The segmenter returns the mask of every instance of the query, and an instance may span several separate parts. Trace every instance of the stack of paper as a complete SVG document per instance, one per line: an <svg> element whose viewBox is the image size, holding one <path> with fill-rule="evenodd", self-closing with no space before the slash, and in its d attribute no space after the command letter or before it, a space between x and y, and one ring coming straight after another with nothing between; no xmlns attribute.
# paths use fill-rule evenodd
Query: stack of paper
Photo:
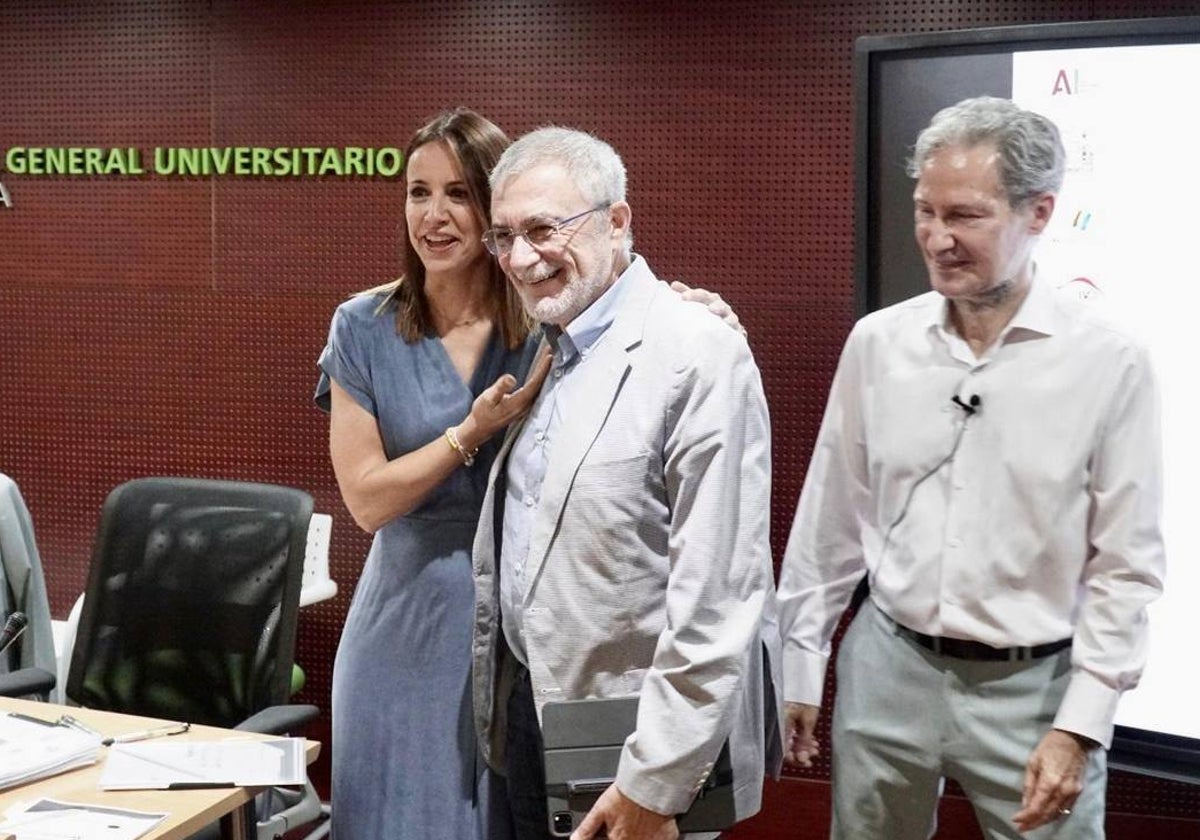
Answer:
<svg viewBox="0 0 1200 840"><path fill-rule="evenodd" d="M93 763L97 760L100 748L100 737L70 726L16 713L0 713L0 789L27 782Z"/></svg>
<svg viewBox="0 0 1200 840"><path fill-rule="evenodd" d="M234 786L304 785L306 779L304 738L278 738L266 740L236 739L220 741L184 741L162 740L113 745L109 753L99 783L104 790L139 789L177 789Z"/></svg>

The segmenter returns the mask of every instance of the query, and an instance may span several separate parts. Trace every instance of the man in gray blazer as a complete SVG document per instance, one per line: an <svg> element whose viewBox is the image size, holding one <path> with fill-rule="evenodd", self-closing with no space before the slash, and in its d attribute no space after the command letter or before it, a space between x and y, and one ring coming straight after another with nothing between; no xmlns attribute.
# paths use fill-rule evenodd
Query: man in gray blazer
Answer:
<svg viewBox="0 0 1200 840"><path fill-rule="evenodd" d="M546 701L639 695L637 727L624 746L615 780L571 837L677 838L675 816L687 810L728 740L738 820L759 810L764 766L777 773L781 739L772 671L779 661L769 530L770 455L768 414L759 374L744 336L670 290L631 249L624 165L612 147L583 132L551 127L522 137L505 152L492 174L492 228L483 237L554 349L551 373L527 419L510 430L492 470L473 552L477 587L473 683L477 730L486 759L507 777L518 838L548 836L538 721Z"/></svg>

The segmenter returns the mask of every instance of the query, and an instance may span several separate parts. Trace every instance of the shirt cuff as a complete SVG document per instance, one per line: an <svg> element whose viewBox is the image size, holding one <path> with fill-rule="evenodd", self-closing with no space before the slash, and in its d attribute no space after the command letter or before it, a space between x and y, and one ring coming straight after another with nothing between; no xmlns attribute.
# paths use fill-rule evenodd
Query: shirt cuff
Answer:
<svg viewBox="0 0 1200 840"><path fill-rule="evenodd" d="M782 664L783 680L783 695L786 702L801 703L816 706L821 705L828 659L825 655L799 649L789 649L785 647Z"/></svg>
<svg viewBox="0 0 1200 840"><path fill-rule="evenodd" d="M711 764L694 774L691 785L666 782L660 775L640 771L625 751L620 761L615 781L617 788L628 798L642 807L663 815L677 815L686 812L712 769Z"/></svg>
<svg viewBox="0 0 1200 840"><path fill-rule="evenodd" d="M1054 721L1054 728L1084 736L1097 742L1107 749L1111 746L1115 713L1121 692L1106 685L1091 674L1082 670L1075 670L1070 679L1067 690L1060 705Z"/></svg>

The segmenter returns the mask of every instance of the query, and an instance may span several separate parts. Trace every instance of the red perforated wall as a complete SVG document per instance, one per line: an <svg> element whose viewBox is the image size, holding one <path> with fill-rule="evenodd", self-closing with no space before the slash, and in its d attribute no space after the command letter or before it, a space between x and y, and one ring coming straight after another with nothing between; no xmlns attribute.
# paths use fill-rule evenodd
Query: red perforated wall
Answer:
<svg viewBox="0 0 1200 840"><path fill-rule="evenodd" d="M459 103L480 109L514 135L547 122L587 128L612 141L628 162L638 248L661 275L721 290L747 322L771 402L775 452L773 542L781 553L838 351L852 320L852 48L856 36L1019 23L1198 13L1197 3L1147 0L885 0L647 3L628 0L508 0L504 2L243 2L239 0L5 0L0 6L0 146L404 146L411 131L436 111ZM299 658L309 677L304 699L327 706L333 651L369 538L356 530L341 505L327 459L327 422L309 400L332 308L350 292L396 276L402 188L388 179L32 177L0 173L15 206L0 209L0 377L7 390L0 413L0 469L17 479L33 513L56 616L63 617L82 586L100 502L111 486L136 475L167 473L275 481L308 489L335 519L331 562L341 593L302 612ZM1110 786L1110 837L1200 837L1200 795L1190 787L1114 773ZM827 764L769 787L765 813L732 834L736 839L824 835L828 817ZM943 807L941 838L977 838L967 805L952 796ZM327 720L311 736L328 741Z"/></svg>

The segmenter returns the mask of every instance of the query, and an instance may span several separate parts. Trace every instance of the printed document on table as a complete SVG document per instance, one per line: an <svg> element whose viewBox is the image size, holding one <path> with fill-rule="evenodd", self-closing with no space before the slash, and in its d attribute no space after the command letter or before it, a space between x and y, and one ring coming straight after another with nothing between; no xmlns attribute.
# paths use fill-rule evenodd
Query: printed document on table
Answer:
<svg viewBox="0 0 1200 840"><path fill-rule="evenodd" d="M179 741L150 741L112 745L99 781L101 789L176 789L202 787L240 786L302 785L306 782L305 743L304 738L280 738L268 740Z"/></svg>
<svg viewBox="0 0 1200 840"><path fill-rule="evenodd" d="M96 762L100 749L100 738L72 727L18 713L0 713L0 788L21 784Z"/></svg>
<svg viewBox="0 0 1200 840"><path fill-rule="evenodd" d="M10 833L22 840L78 840L82 838L103 838L107 840L135 840L151 830L167 816L163 813L152 813L45 799L29 804L22 804L9 809L0 825L0 834Z"/></svg>

